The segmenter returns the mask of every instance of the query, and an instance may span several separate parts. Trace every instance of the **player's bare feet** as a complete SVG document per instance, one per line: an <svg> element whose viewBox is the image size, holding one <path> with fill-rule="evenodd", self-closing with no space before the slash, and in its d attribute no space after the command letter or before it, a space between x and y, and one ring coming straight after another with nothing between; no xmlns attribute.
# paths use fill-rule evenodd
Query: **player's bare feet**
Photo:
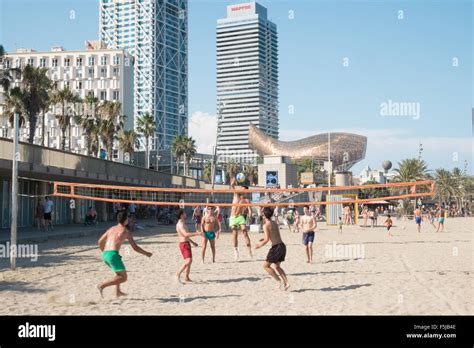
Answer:
<svg viewBox="0 0 474 348"><path fill-rule="evenodd" d="M127 294L120 291L116 293L116 297L119 298L120 297L127 296Z"/></svg>
<svg viewBox="0 0 474 348"><path fill-rule="evenodd" d="M96 288L99 290L101 298L103 299L104 298L103 293L103 287L102 289L101 284L97 284Z"/></svg>
<svg viewBox="0 0 474 348"><path fill-rule="evenodd" d="M289 289L290 288L290 284L288 283L286 283L283 289L285 291Z"/></svg>
<svg viewBox="0 0 474 348"><path fill-rule="evenodd" d="M184 284L182 282L179 274L176 274L174 277L176 281L180 284Z"/></svg>
<svg viewBox="0 0 474 348"><path fill-rule="evenodd" d="M193 282L190 278L186 278L184 281L187 283L188 282Z"/></svg>

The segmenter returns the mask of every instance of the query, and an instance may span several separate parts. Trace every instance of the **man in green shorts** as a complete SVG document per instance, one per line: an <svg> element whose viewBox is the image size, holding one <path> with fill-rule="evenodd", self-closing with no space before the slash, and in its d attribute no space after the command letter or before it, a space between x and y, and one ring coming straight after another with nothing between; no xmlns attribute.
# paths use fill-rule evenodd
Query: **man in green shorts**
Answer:
<svg viewBox="0 0 474 348"><path fill-rule="evenodd" d="M252 216L252 211L250 206L245 207L239 206L232 206L231 213L229 221L229 225L231 229L232 233L235 260L238 261L239 259L238 244L238 230L240 229L244 236L244 239L248 248L251 259L252 257L251 244L250 239L248 235L246 224L246 219L244 215L244 211L248 211L247 217L250 219ZM244 192L235 192L234 194L232 204L246 204L250 202L245 196ZM231 189L235 189L236 179L234 176L231 180L230 185ZM243 186L243 190L248 190L248 186Z"/></svg>
<svg viewBox="0 0 474 348"><path fill-rule="evenodd" d="M127 295L120 290L120 284L125 282L127 279L127 273L122 258L119 253L121 247L124 241L127 239L134 250L148 257L152 257L152 253L146 251L139 247L136 243L126 227L128 223L127 212L119 212L117 215L118 224L108 229L101 237L98 242L102 254L102 258L106 265L110 267L115 273L114 277L98 285L97 286L101 296L103 299L103 290L107 287L115 285L116 287L116 297Z"/></svg>

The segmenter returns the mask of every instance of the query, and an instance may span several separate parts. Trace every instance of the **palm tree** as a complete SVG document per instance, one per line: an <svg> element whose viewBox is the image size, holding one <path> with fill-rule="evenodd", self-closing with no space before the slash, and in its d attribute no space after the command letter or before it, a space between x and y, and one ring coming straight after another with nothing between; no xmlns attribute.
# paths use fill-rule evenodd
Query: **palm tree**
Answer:
<svg viewBox="0 0 474 348"><path fill-rule="evenodd" d="M303 172L311 171L313 167L313 161L310 159L303 159L305 160L298 161L296 162L297 166L298 174L300 174Z"/></svg>
<svg viewBox="0 0 474 348"><path fill-rule="evenodd" d="M26 96L24 90L18 87L10 88L7 93L6 91L3 110L3 116L8 117L8 121L12 127L13 126L14 120L14 114L17 113L19 114L19 126L22 127L26 123L25 118L26 110L25 110L23 101Z"/></svg>
<svg viewBox="0 0 474 348"><path fill-rule="evenodd" d="M184 153L185 149L184 145L185 141L185 136L183 135L178 135L173 138L171 149L172 147L172 153L176 160L176 174L179 174L179 165L181 157Z"/></svg>
<svg viewBox="0 0 474 348"><path fill-rule="evenodd" d="M149 150L150 138L155 134L156 130L156 123L154 117L147 112L137 119L137 131L142 134L145 140L145 165L148 170L150 165Z"/></svg>
<svg viewBox="0 0 474 348"><path fill-rule="evenodd" d="M124 153L128 153L130 157L131 158L134 152L135 148L139 147L139 142L138 138L139 138L138 134L132 129L128 130L121 130L118 137L118 145L120 150Z"/></svg>
<svg viewBox="0 0 474 348"><path fill-rule="evenodd" d="M189 176L189 164L191 160L195 155L197 151L195 141L192 137L185 136L183 142L184 140L183 149L184 164L185 166L184 173Z"/></svg>
<svg viewBox="0 0 474 348"><path fill-rule="evenodd" d="M107 159L110 160L112 159L112 154L114 141L117 140L117 133L121 130L126 119L126 115L120 115L121 111L121 103L116 101L104 101L99 107L99 112L101 116L100 123L100 135L105 148L107 153Z"/></svg>
<svg viewBox="0 0 474 348"><path fill-rule="evenodd" d="M42 90L41 93L40 103L40 107L42 118L42 123L41 121L42 126L42 130L41 135L42 133L41 145L44 146L45 140L45 131L46 133L45 126L46 118L45 114L49 109L51 105L51 99L49 91L45 90Z"/></svg>
<svg viewBox="0 0 474 348"><path fill-rule="evenodd" d="M424 180L428 179L430 177L426 162L424 160L414 159L406 159L398 163L398 168L394 170L396 174L391 182L410 182Z"/></svg>
<svg viewBox="0 0 474 348"><path fill-rule="evenodd" d="M66 132L70 125L71 121L71 117L75 116L75 112L74 105L75 104L80 102L80 98L73 93L67 86L62 89L58 90L59 89L54 90L51 96L51 101L53 105L60 105L61 109L61 113L56 115L61 133L61 149L65 151ZM71 147L71 144L68 145Z"/></svg>
<svg viewBox="0 0 474 348"><path fill-rule="evenodd" d="M258 176L258 172L255 166L254 166L250 164L245 164L243 172L247 179L249 183L249 185L253 185L257 183Z"/></svg>
<svg viewBox="0 0 474 348"><path fill-rule="evenodd" d="M238 163L234 160L230 160L229 162L225 163L224 168L225 166L225 170L229 176L229 178L230 180L235 177L238 172L240 169L240 164Z"/></svg>
<svg viewBox="0 0 474 348"><path fill-rule="evenodd" d="M441 168L436 170L435 175L435 180L436 184L435 189L435 197L437 198L440 205L444 202L444 204L449 203L450 199L455 196L456 190L456 181L453 175L450 171Z"/></svg>
<svg viewBox="0 0 474 348"><path fill-rule="evenodd" d="M212 178L212 165L211 161L206 161L204 164L203 168L202 177L205 181L211 182Z"/></svg>
<svg viewBox="0 0 474 348"><path fill-rule="evenodd" d="M94 154L96 156L98 151L99 145L99 120L97 116L97 111L98 99L92 95L88 95L83 99L84 105L84 113L78 117L75 118L75 122L81 127L85 136L87 154L90 156Z"/></svg>
<svg viewBox="0 0 474 348"><path fill-rule="evenodd" d="M18 69L8 69L4 68L4 61L5 53L6 53L3 46L1 44L0 46L0 85L3 89L4 93L7 93L13 80L13 78L11 75L11 71L16 70Z"/></svg>
<svg viewBox="0 0 474 348"><path fill-rule="evenodd" d="M406 159L398 163L398 168L394 170L396 174L392 180L392 182L411 182L429 179L430 177L428 170L427 165L425 161L414 158L412 159ZM402 210L402 214L408 214L411 212L411 208L409 206L410 199L403 199ZM393 190L399 194L409 194L410 187L406 186L400 188L396 187Z"/></svg>
<svg viewBox="0 0 474 348"><path fill-rule="evenodd" d="M21 74L22 76L22 87L25 91L26 95L24 99L25 109L26 110L29 123L29 131L28 142L33 144L36 129L37 117L45 103L42 99L48 98L48 92L52 85L52 81L47 77L48 70L47 68L33 67L27 64L22 70Z"/></svg>

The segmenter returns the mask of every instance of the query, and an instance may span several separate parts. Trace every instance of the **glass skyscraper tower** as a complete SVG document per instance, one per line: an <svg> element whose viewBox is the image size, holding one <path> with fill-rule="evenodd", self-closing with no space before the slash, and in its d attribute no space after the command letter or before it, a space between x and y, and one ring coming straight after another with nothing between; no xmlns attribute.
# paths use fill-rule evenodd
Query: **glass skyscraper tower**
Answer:
<svg viewBox="0 0 474 348"><path fill-rule="evenodd" d="M218 125L217 153L221 161L226 161L233 158L240 162L255 162L257 154L249 148L249 124L252 123L271 137L278 138L278 48L277 29L275 24L268 20L266 8L255 2L227 6L227 18L219 19L217 23L217 100L219 112Z"/></svg>
<svg viewBox="0 0 474 348"><path fill-rule="evenodd" d="M188 42L187 13L188 5L187 0L100 0L100 37L109 47L126 49L134 58L134 120L135 126L137 118L147 112L154 116L157 127L156 136L152 142L152 149L162 149L170 147L174 136L181 134L187 134L188 120Z"/></svg>

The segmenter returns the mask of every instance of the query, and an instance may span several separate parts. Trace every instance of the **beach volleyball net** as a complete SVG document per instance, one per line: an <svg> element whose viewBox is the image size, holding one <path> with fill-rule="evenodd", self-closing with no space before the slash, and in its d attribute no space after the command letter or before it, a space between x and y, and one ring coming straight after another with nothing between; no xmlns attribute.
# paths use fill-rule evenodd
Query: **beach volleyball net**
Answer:
<svg viewBox="0 0 474 348"><path fill-rule="evenodd" d="M273 206L293 207L309 205L354 204L370 204L376 202L391 202L434 195L435 185L433 180L423 181L364 185L348 186L317 187L295 188L271 188L253 187L246 189L241 186L222 188L209 189L211 188L153 187L122 186L61 182L54 182L53 195L61 197L116 203L131 203L148 205L169 206L177 206L181 207L203 205L224 207L237 206ZM232 203L233 194L237 192L244 193L249 203ZM333 197L339 197L336 201Z"/></svg>

